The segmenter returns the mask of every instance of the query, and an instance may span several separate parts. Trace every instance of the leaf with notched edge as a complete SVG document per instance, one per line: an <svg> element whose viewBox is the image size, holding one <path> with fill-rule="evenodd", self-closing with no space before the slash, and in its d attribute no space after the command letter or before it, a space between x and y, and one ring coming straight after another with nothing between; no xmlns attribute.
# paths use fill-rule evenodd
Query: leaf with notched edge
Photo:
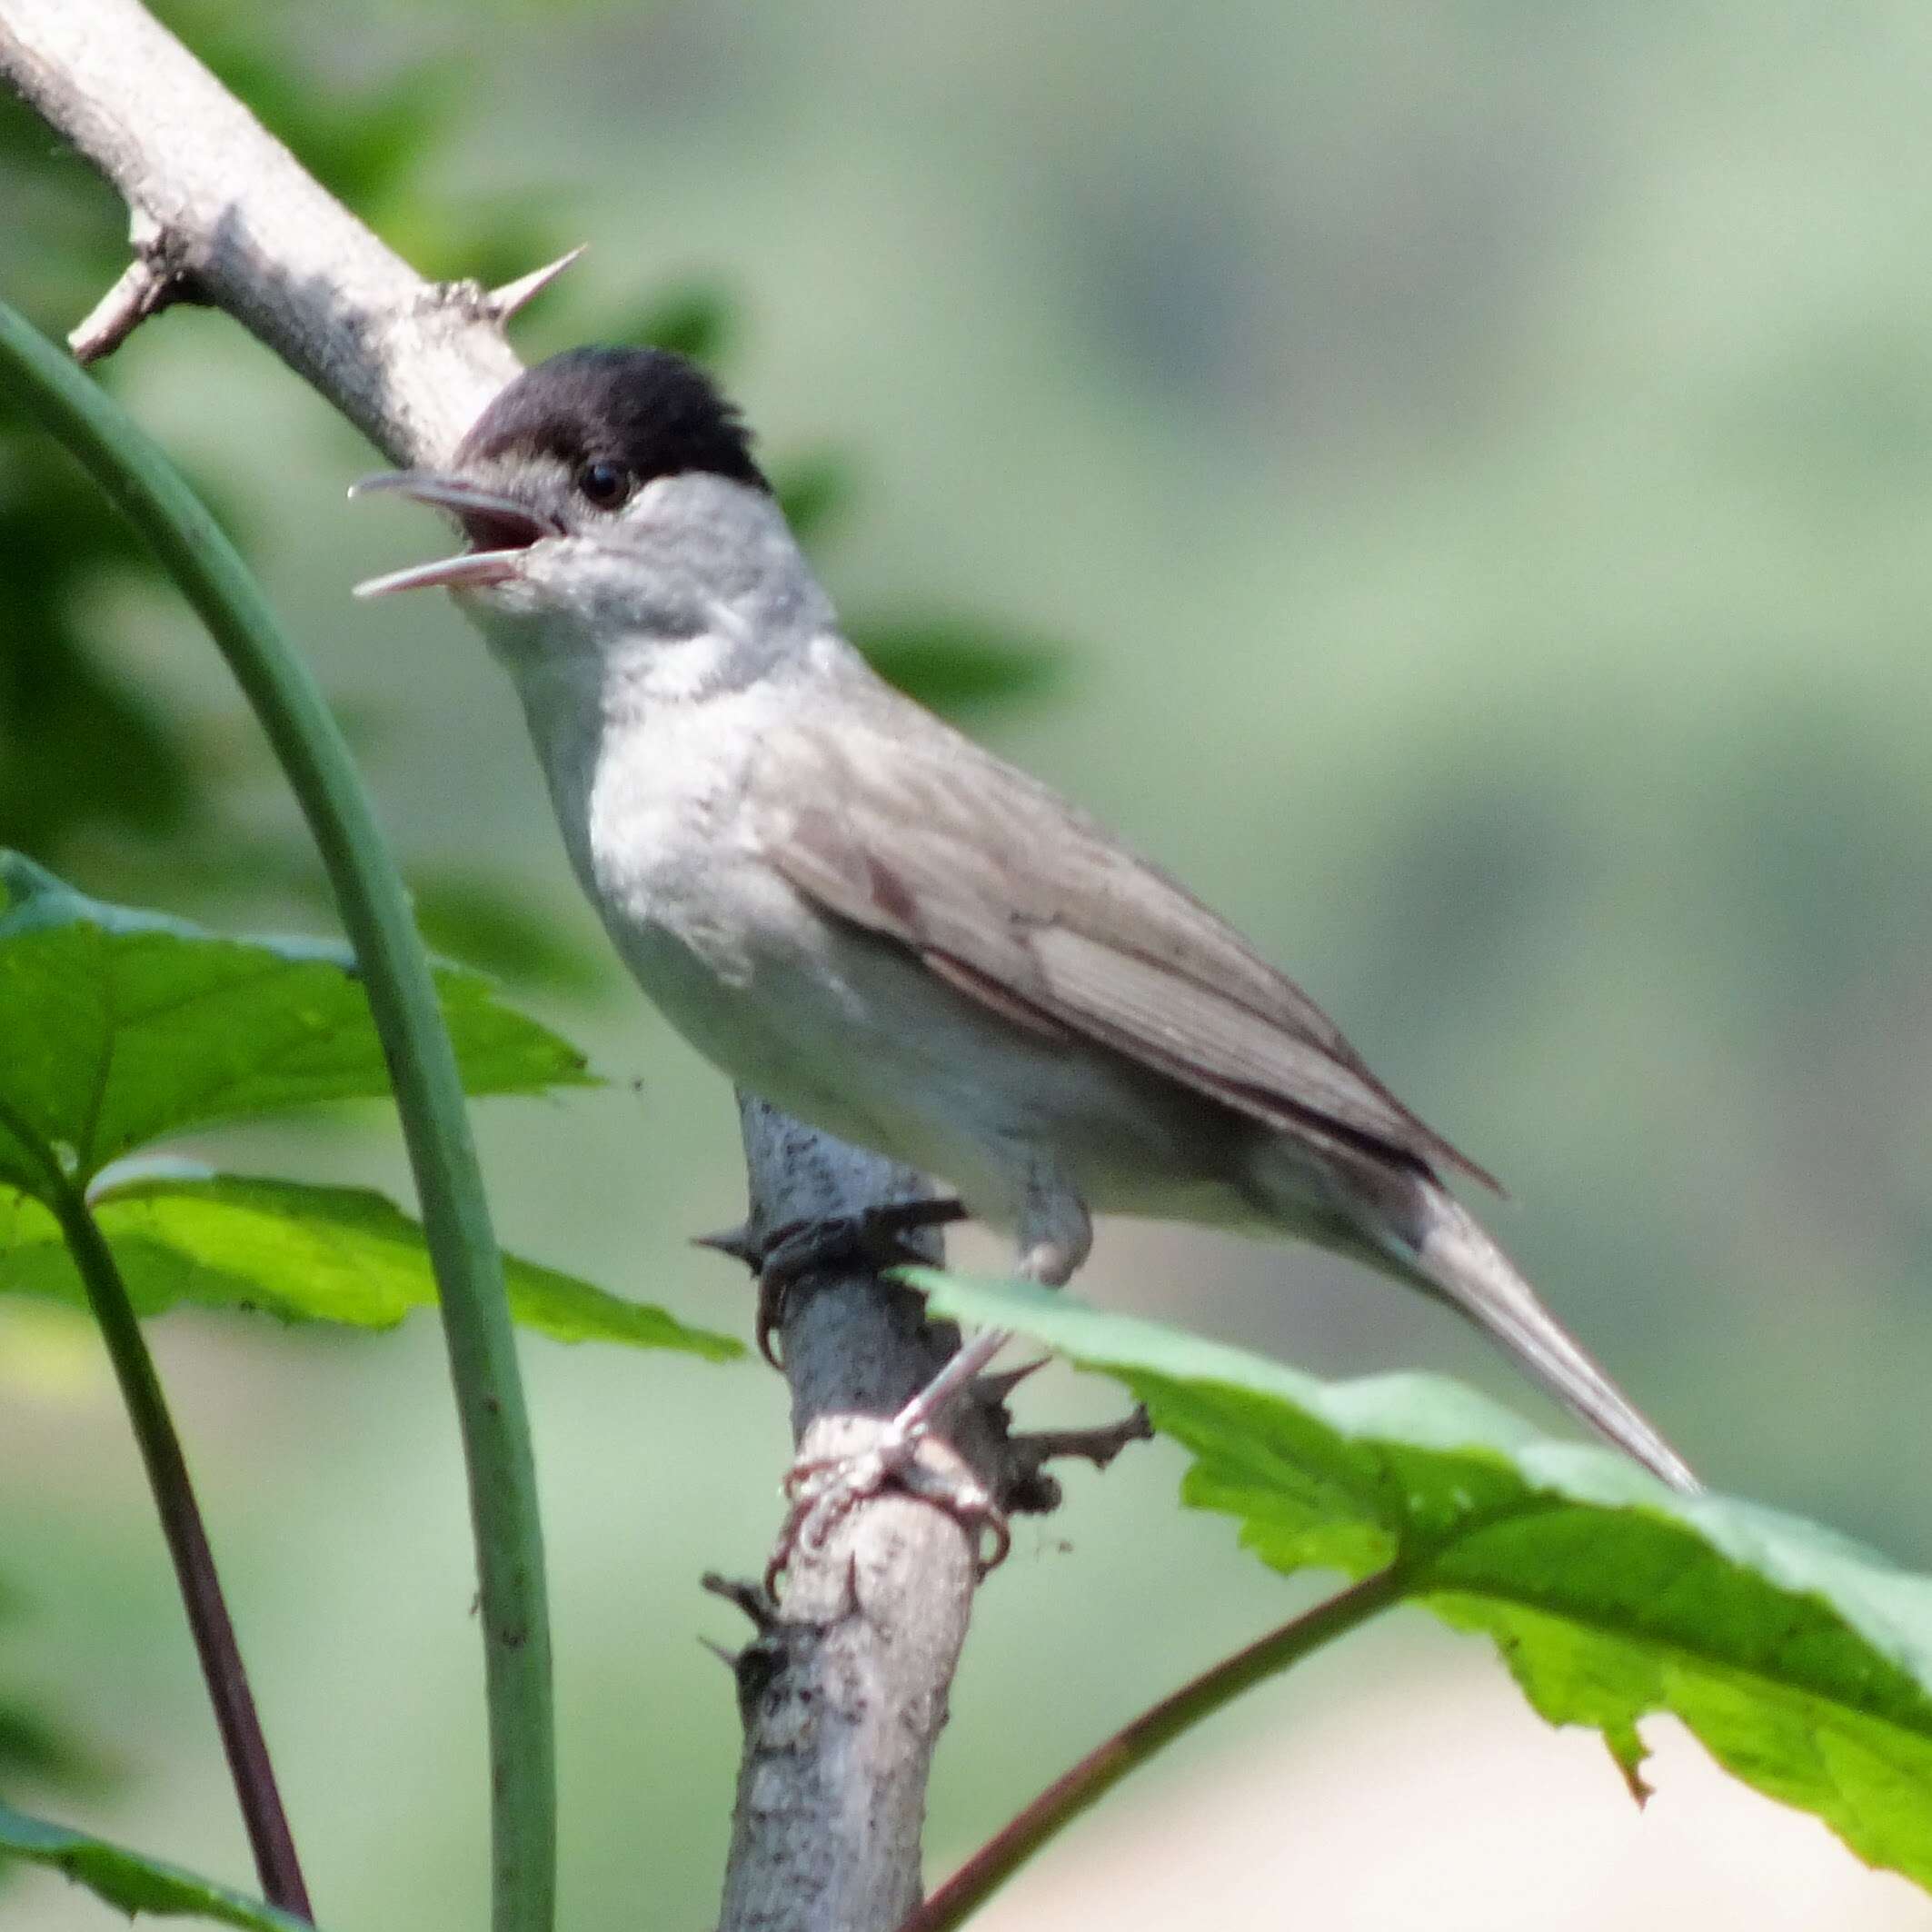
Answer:
<svg viewBox="0 0 1932 1932"><path fill-rule="evenodd" d="M88 1835L24 1815L0 1802L0 1855L55 1867L124 1913L199 1917L250 1932L312 1932L304 1920L188 1871Z"/></svg>
<svg viewBox="0 0 1932 1932"><path fill-rule="evenodd" d="M184 1305L263 1311L291 1321L316 1320L372 1329L392 1328L413 1310L435 1302L435 1282L420 1226L377 1191L232 1176L146 1178L95 1190L92 1210L115 1256L135 1310L144 1317ZM512 1314L521 1323L562 1342L599 1341L678 1350L719 1361L738 1357L742 1346L728 1337L685 1326L660 1308L622 1300L577 1279L505 1254L505 1280ZM82 1285L52 1213L29 1196L0 1187L0 1290L85 1304Z"/></svg>
<svg viewBox="0 0 1932 1932"><path fill-rule="evenodd" d="M105 905L82 896L16 854L0 855L0 1178L38 1193L47 1185L44 1150L52 1150L74 1182L82 1186L109 1162L165 1136L257 1113L389 1094L389 1078L362 981L345 947L307 940L227 940L164 915ZM590 1081L582 1055L558 1036L501 1002L492 983L473 972L443 967L436 980L466 1091L474 1094L528 1092Z"/></svg>
<svg viewBox="0 0 1932 1932"><path fill-rule="evenodd" d="M941 1314L973 1323L1017 1329L1123 1383L1194 1459L1182 1486L1187 1503L1237 1518L1243 1544L1283 1574L1321 1566L1359 1577L1396 1565L1404 1597L1459 1628L1489 1635L1536 1709L1549 1721L1599 1728L1628 1779L1642 1761L1637 1722L1652 1712L1675 1714L1729 1771L1771 1797L1820 1817L1861 1857L1932 1888L1932 1578L1910 1574L1817 1526L1736 1499L1679 1496L1608 1449L1547 1439L1508 1411L1446 1379L1404 1374L1331 1384L1158 1324L1103 1312L1023 1283L971 1280L906 1270Z"/></svg>
<svg viewBox="0 0 1932 1932"><path fill-rule="evenodd" d="M436 1296L422 1229L384 1197L370 1190L174 1170L95 1180L109 1163L164 1135L271 1110L388 1094L388 1076L362 983L344 949L307 941L227 941L173 919L90 901L19 857L0 857L0 1290L85 1300L54 1213L55 1179L84 1190L141 1314L184 1304L264 1310L286 1319L386 1329ZM467 1091L525 1092L588 1081L580 1054L554 1034L501 1003L480 975L444 968L437 981ZM504 1257L512 1315L555 1339L612 1341L725 1359L742 1352L738 1343L526 1260Z"/></svg>

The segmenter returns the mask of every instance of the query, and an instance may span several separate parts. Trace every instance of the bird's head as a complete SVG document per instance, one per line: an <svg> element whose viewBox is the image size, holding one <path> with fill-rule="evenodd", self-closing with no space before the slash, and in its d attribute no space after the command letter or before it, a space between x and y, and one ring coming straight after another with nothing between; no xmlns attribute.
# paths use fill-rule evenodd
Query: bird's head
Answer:
<svg viewBox="0 0 1932 1932"><path fill-rule="evenodd" d="M732 606L760 574L792 554L789 538L741 418L703 372L681 357L651 348L578 347L527 371L500 392L465 437L447 469L391 472L358 483L352 494L388 490L449 513L470 541L464 552L368 580L355 588L363 598L439 585L459 593L483 619L689 629L711 605Z"/></svg>

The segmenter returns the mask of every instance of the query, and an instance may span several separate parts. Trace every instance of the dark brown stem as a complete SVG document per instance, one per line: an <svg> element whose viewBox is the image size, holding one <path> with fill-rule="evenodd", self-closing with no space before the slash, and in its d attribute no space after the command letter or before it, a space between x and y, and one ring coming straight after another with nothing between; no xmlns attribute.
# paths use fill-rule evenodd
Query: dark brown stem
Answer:
<svg viewBox="0 0 1932 1932"><path fill-rule="evenodd" d="M192 1481L153 1361L111 1250L83 1197L63 1178L52 1202L112 1361L152 1489L264 1895L272 1904L313 1921L313 1910Z"/></svg>
<svg viewBox="0 0 1932 1932"><path fill-rule="evenodd" d="M1403 1573L1392 1566L1362 1580L1229 1657L1138 1717L1046 1788L901 1922L899 1932L948 1932L961 1924L1025 1862L1129 1774L1170 1743L1260 1680L1280 1672L1398 1600L1407 1582Z"/></svg>

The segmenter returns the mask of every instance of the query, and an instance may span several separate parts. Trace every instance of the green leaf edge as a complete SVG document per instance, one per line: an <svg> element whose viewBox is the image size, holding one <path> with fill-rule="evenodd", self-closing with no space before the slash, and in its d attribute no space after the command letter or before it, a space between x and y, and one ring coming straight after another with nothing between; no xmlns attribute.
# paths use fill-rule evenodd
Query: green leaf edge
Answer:
<svg viewBox="0 0 1932 1932"><path fill-rule="evenodd" d="M433 1273L422 1225L382 1190L218 1171L170 1160L164 1171L139 1171L90 1191L89 1203L132 1288L143 1320L186 1308L261 1314L292 1327L312 1323L365 1332L392 1331L412 1314L435 1306ZM288 1220L292 1230L314 1230L324 1240L332 1228L344 1225L349 1238L410 1247L420 1264L427 1292L411 1299L388 1320L362 1320L291 1303L284 1289L258 1276L252 1292L244 1268L177 1248L183 1266L216 1277L231 1272L237 1285L234 1295L173 1293L156 1300L150 1273L130 1251L130 1232L111 1211L116 1205L179 1200ZM603 1344L682 1353L715 1363L742 1359L745 1346L731 1336L687 1324L657 1305L621 1297L574 1276L507 1251L503 1256L512 1313L520 1325L561 1345ZM65 1253L56 1221L43 1206L49 1225L34 1241L8 1243L9 1216L0 1211L0 1256L21 1245ZM543 1307L544 1298L560 1290L575 1327L553 1320ZM35 1298L43 1291L0 1280L0 1292ZM0 1181L0 1210L12 1192L31 1202L35 1197ZM159 1233L144 1237L166 1249L172 1245ZM71 1301L85 1306L77 1278Z"/></svg>
<svg viewBox="0 0 1932 1932"><path fill-rule="evenodd" d="M1518 1475L1529 1489L1571 1501L1611 1509L1638 1507L1678 1521L1728 1557L1793 1593L1820 1589L1820 1564L1850 1560L1869 1567L1881 1596L1888 1586L1932 1602L1932 1578L1904 1570L1872 1548L1803 1518L1718 1492L1683 1496L1608 1448L1549 1438L1509 1408L1449 1378L1408 1371L1331 1382L1176 1327L1099 1309L1071 1295L1019 1280L966 1276L910 1266L894 1272L925 1294L935 1312L971 1323L1017 1328L1090 1369L1116 1376L1220 1384L1285 1401L1346 1441L1483 1457ZM1898 1628L1877 1604L1843 1608L1861 1635L1906 1668L1932 1682L1932 1638ZM1419 1429L1406 1412L1425 1391L1440 1412Z"/></svg>
<svg viewBox="0 0 1932 1932"><path fill-rule="evenodd" d="M0 944L17 937L73 923L88 923L111 935L158 934L193 943L267 954L281 964L333 966L351 981L364 979L354 951L345 941L307 935L219 932L172 913L95 899L17 851L0 847ZM522 1023L558 1052L560 1066L537 1085L508 1090L535 1092L560 1087L604 1086L604 1078L590 1070L585 1054L552 1028L503 1000L502 981L478 967L429 954L429 963L440 992L480 1001Z"/></svg>
<svg viewBox="0 0 1932 1932"><path fill-rule="evenodd" d="M1780 1592L1824 1609L1910 1680L1932 1711L1932 1578L1905 1571L1871 1549L1796 1516L1715 1493L1685 1498L1605 1448L1550 1440L1505 1407L1443 1377L1398 1373L1331 1383L1167 1325L1099 1310L1031 1282L907 1267L897 1275L926 1294L934 1312L972 1324L1015 1329L1064 1354L1078 1366L1119 1379L1147 1406L1156 1429L1200 1453L1165 1410L1184 1408L1189 1387L1218 1387L1279 1401L1338 1440L1375 1454L1385 1470L1389 1455L1412 1449L1487 1465L1519 1480L1529 1508L1510 1512L1508 1522L1532 1513L1537 1499L1658 1517L1690 1533L1717 1555ZM1484 1519L1475 1515L1400 1546L1401 1525L1385 1519L1385 1540L1305 1565L1271 1561L1271 1568L1334 1567L1360 1577L1394 1562L1408 1578L1404 1597L1456 1628L1477 1630L1505 1647L1479 1618L1459 1613L1454 1582L1430 1582L1430 1564L1482 1533ZM1690 1728L1734 1776L1822 1820L1859 1857L1932 1890L1932 1873L1874 1848L1866 1822L1855 1813L1831 1813L1779 1787L1777 1764L1754 1776L1691 1724ZM1596 1724L1633 1791L1643 1747L1628 1724ZM1242 1517L1237 1499L1217 1491L1198 1461L1183 1481L1183 1499L1191 1506ZM1874 1715L1835 1697L1828 1701L1849 1720ZM1242 1543L1270 1560L1245 1521ZM1427 1396L1425 1426L1414 1423L1418 1396ZM1364 1466L1361 1491L1373 1489L1375 1470Z"/></svg>
<svg viewBox="0 0 1932 1932"><path fill-rule="evenodd" d="M79 1831L23 1814L0 1801L0 1854L56 1869L114 1907L128 1914L200 1917L250 1932L314 1932L306 1920L185 1869Z"/></svg>

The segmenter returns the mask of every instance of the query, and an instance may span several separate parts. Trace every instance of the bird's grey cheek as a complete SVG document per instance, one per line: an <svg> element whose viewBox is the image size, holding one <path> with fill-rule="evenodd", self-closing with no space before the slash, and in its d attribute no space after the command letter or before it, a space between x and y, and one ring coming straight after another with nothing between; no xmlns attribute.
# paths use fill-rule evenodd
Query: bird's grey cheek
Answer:
<svg viewBox="0 0 1932 1932"><path fill-rule="evenodd" d="M501 584L453 593L454 602L481 635L495 660L513 671L549 655L549 634L554 627L549 612L526 583L513 579Z"/></svg>
<svg viewBox="0 0 1932 1932"><path fill-rule="evenodd" d="M525 552L521 580L532 597L553 608L563 610L595 603L605 594L609 566L596 544L585 538L567 536L547 539Z"/></svg>
<svg viewBox="0 0 1932 1932"><path fill-rule="evenodd" d="M458 607L473 620L483 622L500 616L535 616L538 607L530 583L521 579L509 579L495 584L453 588L452 595Z"/></svg>

